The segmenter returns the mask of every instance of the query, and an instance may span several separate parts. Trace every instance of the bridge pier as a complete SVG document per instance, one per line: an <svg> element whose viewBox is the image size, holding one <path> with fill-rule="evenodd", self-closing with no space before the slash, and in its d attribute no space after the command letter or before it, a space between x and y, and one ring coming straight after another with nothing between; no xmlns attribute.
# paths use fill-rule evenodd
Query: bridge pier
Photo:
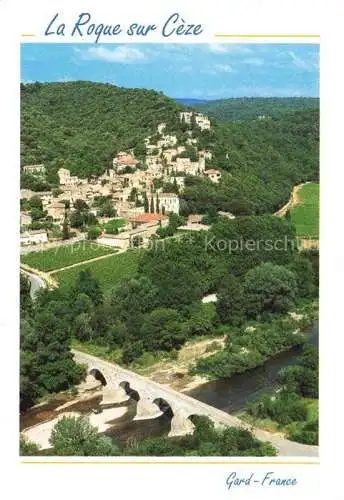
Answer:
<svg viewBox="0 0 344 500"><path fill-rule="evenodd" d="M170 437L175 437L189 435L194 433L195 426L188 417L190 416L183 409L179 409L174 415L171 421L171 429L168 435Z"/></svg>
<svg viewBox="0 0 344 500"><path fill-rule="evenodd" d="M159 407L154 403L151 396L145 396L140 393L140 399L137 403L137 408L136 415L133 420L140 420L153 419L158 417L163 414Z"/></svg>
<svg viewBox="0 0 344 500"><path fill-rule="evenodd" d="M118 386L112 386L108 387L104 387L102 391L102 400L100 403L101 406L105 405L121 403L126 401L131 398L130 397L122 387Z"/></svg>

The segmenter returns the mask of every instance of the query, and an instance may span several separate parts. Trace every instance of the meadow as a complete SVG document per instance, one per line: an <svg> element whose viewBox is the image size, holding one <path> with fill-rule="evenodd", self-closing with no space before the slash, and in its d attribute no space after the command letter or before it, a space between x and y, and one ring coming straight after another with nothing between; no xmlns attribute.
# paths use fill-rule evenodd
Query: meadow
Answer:
<svg viewBox="0 0 344 500"><path fill-rule="evenodd" d="M291 209L291 220L296 229L297 236L304 238L319 239L319 184L315 183L308 183L303 186L298 193L300 203Z"/></svg>
<svg viewBox="0 0 344 500"><path fill-rule="evenodd" d="M61 290L72 287L73 286L78 275L82 271L88 268L91 272L93 277L98 280L103 291L105 291L113 286L123 279L136 276L138 268L138 262L140 250L128 250L126 252L93 262L87 263L62 271L53 272L52 276L58 281Z"/></svg>
<svg viewBox="0 0 344 500"><path fill-rule="evenodd" d="M114 254L117 250L109 248L85 241L82 241L77 243L69 245L61 246L49 250L38 252L34 252L24 255L21 259L24 264L44 272L47 272L63 268L71 265L98 257L110 254Z"/></svg>

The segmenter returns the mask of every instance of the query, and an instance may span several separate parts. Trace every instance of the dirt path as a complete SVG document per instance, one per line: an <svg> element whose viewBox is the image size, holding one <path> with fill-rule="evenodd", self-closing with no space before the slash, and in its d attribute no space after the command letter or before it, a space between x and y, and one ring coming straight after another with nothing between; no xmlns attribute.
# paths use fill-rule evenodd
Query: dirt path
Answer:
<svg viewBox="0 0 344 500"><path fill-rule="evenodd" d="M25 274L30 276L30 275L37 278L37 288L44 288L46 285L49 289L53 289L58 287L58 283L55 280L55 279L50 276L50 273L46 273L35 268L33 268L25 264L21 263L20 266L20 270ZM41 282L38 281L41 280Z"/></svg>
<svg viewBox="0 0 344 500"><path fill-rule="evenodd" d="M273 214L279 217L281 217L285 216L288 211L289 210L300 203L299 192L301 188L305 185L309 183L310 182L307 182L294 186L289 201L277 211Z"/></svg>
<svg viewBox="0 0 344 500"><path fill-rule="evenodd" d="M121 249L117 251L112 253L101 256L86 260L67 266L61 268L55 269L46 273L49 276L53 275L62 271L76 267L86 264L95 262L96 261L111 257L115 256L113 255L118 255L125 252L127 250L123 249Z"/></svg>

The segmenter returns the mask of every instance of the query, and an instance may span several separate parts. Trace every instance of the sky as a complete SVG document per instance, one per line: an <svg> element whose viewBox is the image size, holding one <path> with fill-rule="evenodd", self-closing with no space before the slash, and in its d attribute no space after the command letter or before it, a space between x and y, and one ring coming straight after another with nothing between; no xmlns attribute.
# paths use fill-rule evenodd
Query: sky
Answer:
<svg viewBox="0 0 344 500"><path fill-rule="evenodd" d="M319 44L219 44L119 44L21 44L21 79L23 83L39 82L84 80L110 83L121 87L154 89L174 98L215 99L235 97L319 97Z"/></svg>

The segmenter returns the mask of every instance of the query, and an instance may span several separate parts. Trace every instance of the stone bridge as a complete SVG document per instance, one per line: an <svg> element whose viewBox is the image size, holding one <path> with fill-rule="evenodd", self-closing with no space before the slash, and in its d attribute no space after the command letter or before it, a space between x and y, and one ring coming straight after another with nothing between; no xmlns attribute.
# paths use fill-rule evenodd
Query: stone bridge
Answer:
<svg viewBox="0 0 344 500"><path fill-rule="evenodd" d="M288 440L276 434L253 428L238 418L195 399L185 394L181 393L121 367L80 351L72 350L76 363L88 365L87 373L101 380L104 386L102 404L105 405L125 402L130 398L129 391L136 391L138 398L135 420L151 419L160 416L166 408L170 407L172 414L170 436L181 436L193 433L194 425L189 417L196 415L203 415L208 417L218 426L234 426L250 430L258 439L271 442L278 451L278 455L289 456L304 456L309 457L318 455L318 446L305 445Z"/></svg>

